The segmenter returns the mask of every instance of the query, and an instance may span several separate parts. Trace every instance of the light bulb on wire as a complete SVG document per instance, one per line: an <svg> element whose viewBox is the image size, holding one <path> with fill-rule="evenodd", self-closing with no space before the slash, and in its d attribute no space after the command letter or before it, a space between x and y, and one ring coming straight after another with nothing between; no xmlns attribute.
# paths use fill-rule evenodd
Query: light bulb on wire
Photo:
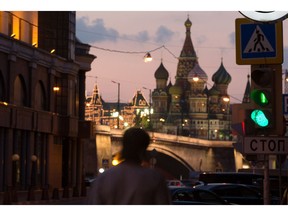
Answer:
<svg viewBox="0 0 288 216"><path fill-rule="evenodd" d="M152 57L150 53L148 51L144 57L144 62L151 62L152 61Z"/></svg>

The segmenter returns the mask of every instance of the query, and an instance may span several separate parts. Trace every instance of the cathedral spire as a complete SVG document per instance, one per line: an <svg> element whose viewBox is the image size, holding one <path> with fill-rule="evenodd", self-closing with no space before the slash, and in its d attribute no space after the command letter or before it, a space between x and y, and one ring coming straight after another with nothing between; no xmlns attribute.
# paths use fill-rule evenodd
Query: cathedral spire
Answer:
<svg viewBox="0 0 288 216"><path fill-rule="evenodd" d="M92 96L92 104L97 105L102 105L101 97L99 91L99 89L97 83L95 83Z"/></svg>
<svg viewBox="0 0 288 216"><path fill-rule="evenodd" d="M192 42L190 28L191 30L192 23L189 19L189 17L188 17L184 24L184 25L186 29L186 37L183 46L182 50L178 59L177 73L175 79L175 83L182 87L183 91L184 92L185 92L190 88L189 85L190 85L187 79L188 74L193 68L197 62L197 58L195 50Z"/></svg>
<svg viewBox="0 0 288 216"><path fill-rule="evenodd" d="M189 18L189 14L188 17L184 24L186 28L186 36L184 44L181 52L180 57L192 57L196 58L196 54L191 38L191 31L192 23Z"/></svg>
<svg viewBox="0 0 288 216"><path fill-rule="evenodd" d="M250 76L248 73L247 78L247 82L244 95L242 102L243 103L249 103L250 101L250 93L251 89L250 80Z"/></svg>

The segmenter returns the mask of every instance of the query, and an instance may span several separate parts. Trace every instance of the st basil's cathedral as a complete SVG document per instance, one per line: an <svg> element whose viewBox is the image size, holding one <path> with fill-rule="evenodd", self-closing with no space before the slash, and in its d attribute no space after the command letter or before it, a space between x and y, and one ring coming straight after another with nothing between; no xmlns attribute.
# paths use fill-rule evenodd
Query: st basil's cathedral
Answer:
<svg viewBox="0 0 288 216"><path fill-rule="evenodd" d="M209 86L208 80L208 76L199 64L198 59L191 38L191 31L192 23L188 17L185 22L186 36L182 50L178 58L178 62L174 86L169 78L169 74L162 61L154 74L156 82L156 87L152 93L152 101L153 113L151 121L154 132L160 132L170 134L194 137L202 139L223 140L227 140L231 139L230 129L231 125L230 98L227 92L228 86L231 81L231 76L224 67L222 59L218 69L212 76L213 85Z"/></svg>

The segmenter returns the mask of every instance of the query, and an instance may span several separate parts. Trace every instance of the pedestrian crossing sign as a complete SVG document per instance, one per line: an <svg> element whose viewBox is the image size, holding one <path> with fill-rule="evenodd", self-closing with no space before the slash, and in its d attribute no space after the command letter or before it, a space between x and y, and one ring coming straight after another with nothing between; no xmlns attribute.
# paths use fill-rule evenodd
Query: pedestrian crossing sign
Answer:
<svg viewBox="0 0 288 216"><path fill-rule="evenodd" d="M240 65L261 64L283 64L283 36L282 21L271 23L256 22L245 18L236 19L236 63Z"/></svg>

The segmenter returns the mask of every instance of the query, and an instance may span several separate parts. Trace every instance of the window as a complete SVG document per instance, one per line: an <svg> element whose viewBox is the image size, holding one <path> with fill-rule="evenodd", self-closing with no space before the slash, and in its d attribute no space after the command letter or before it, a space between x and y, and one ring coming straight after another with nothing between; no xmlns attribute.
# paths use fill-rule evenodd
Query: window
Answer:
<svg viewBox="0 0 288 216"><path fill-rule="evenodd" d="M27 43L32 44L33 27L30 23L20 18L19 23L20 40L25 41Z"/></svg>
<svg viewBox="0 0 288 216"><path fill-rule="evenodd" d="M35 97L35 108L41 110L46 110L46 96L44 87L42 82L40 81L39 81L36 86Z"/></svg>
<svg viewBox="0 0 288 216"><path fill-rule="evenodd" d="M140 107L142 105L143 106L147 105L145 100L140 99L139 102Z"/></svg>
<svg viewBox="0 0 288 216"><path fill-rule="evenodd" d="M13 15L11 13L7 13L8 17L8 34L9 36L12 35L13 31Z"/></svg>
<svg viewBox="0 0 288 216"><path fill-rule="evenodd" d="M26 97L26 90L23 79L20 75L18 76L17 76L14 82L14 104L17 105L21 106L25 106L27 102Z"/></svg>

